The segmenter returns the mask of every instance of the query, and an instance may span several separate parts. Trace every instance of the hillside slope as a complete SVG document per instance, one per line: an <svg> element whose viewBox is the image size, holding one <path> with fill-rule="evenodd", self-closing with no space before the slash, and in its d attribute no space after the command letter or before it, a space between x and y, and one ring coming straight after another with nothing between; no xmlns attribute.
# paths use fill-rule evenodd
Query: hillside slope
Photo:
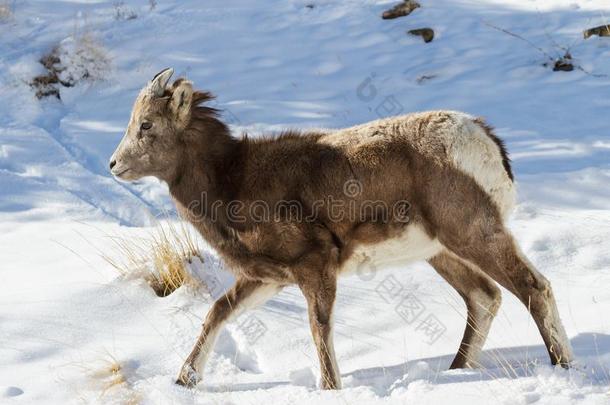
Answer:
<svg viewBox="0 0 610 405"><path fill-rule="evenodd" d="M0 203L0 278L6 290L0 294L0 403L261 403L401 403L606 404L610 401L610 324L605 316L610 310L610 64L610 38L581 39L583 29L609 22L610 4L605 0L421 1L422 7L406 17L385 21L379 15L394 2L367 0L207 0L159 0L152 10L149 1L27 1L17 1L10 16L0 19ZM319 369L307 322L304 300L296 288L288 288L261 308L236 320L221 336L205 373L205 381L194 391L173 385L178 369L196 339L204 313L231 280L213 253L205 249L205 264L193 264L212 292L181 289L166 298L157 298L142 280L118 275L99 253L115 254L109 233L135 239L147 235L156 215L172 208L165 186L151 179L130 186L113 180L106 169L108 158L121 138L137 91L157 72L168 66L218 96L216 104L236 135L246 131L253 136L288 127L343 127L390 115L433 109L454 109L485 117L508 143L519 188L519 204L510 224L528 257L553 284L561 314L581 365L573 371L551 369L539 335L525 308L504 290L504 303L486 345L485 369L470 371L446 371L463 333L465 310L461 299L425 263L342 279L337 306L336 349L344 386L341 392L319 392L315 387ZM67 72L89 71L95 79L60 88L61 101L53 97L38 100L29 82L46 71L38 60L57 46L64 50ZM445 328L434 340L415 324L406 323L383 291L389 282L400 286L400 298L412 293ZM571 72L555 72L544 64L563 55L568 47L577 68ZM435 30L435 40L427 44L405 31L428 26ZM492 26L520 35L535 47ZM113 362L120 364L120 373L109 371Z"/></svg>

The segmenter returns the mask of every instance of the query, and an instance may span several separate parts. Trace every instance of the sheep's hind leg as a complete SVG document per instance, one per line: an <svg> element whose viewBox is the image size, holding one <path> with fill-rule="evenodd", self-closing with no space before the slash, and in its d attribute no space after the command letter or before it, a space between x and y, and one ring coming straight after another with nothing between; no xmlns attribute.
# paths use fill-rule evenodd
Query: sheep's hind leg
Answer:
<svg viewBox="0 0 610 405"><path fill-rule="evenodd" d="M449 252L445 251L435 256L428 261L431 265L459 294L465 301L467 309L467 321L463 337L458 351L450 367L451 369L462 368L476 368L479 364L478 359L490 329L493 320L501 304L501 292L493 280L479 269Z"/></svg>
<svg viewBox="0 0 610 405"><path fill-rule="evenodd" d="M543 339L553 365L558 364L565 368L569 367L573 359L572 349L559 315L550 282L542 275L534 267L521 252L511 234L501 224L488 220L473 222L484 225L467 232L474 237L468 244L455 243L449 238L440 241L455 253L471 262L516 296L526 306L534 320Z"/></svg>

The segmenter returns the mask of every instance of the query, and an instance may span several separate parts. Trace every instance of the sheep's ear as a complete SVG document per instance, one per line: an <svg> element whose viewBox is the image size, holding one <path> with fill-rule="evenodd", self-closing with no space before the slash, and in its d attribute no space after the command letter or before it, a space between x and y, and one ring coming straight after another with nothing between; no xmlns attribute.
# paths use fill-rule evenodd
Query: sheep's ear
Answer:
<svg viewBox="0 0 610 405"><path fill-rule="evenodd" d="M174 84L171 98L169 102L169 106L175 120L177 127L184 129L189 124L193 95L193 90L192 83L183 79L179 79Z"/></svg>
<svg viewBox="0 0 610 405"><path fill-rule="evenodd" d="M151 81L149 86L150 90L155 96L160 97L164 95L167 84L175 71L171 68L166 68L160 72L155 75Z"/></svg>

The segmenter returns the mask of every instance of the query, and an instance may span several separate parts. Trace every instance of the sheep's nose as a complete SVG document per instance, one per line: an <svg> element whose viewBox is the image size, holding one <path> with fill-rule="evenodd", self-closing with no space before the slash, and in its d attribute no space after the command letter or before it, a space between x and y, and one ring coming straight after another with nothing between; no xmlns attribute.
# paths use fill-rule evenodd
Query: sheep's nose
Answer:
<svg viewBox="0 0 610 405"><path fill-rule="evenodd" d="M114 159L110 161L109 166L112 171L113 168L116 164L116 160Z"/></svg>

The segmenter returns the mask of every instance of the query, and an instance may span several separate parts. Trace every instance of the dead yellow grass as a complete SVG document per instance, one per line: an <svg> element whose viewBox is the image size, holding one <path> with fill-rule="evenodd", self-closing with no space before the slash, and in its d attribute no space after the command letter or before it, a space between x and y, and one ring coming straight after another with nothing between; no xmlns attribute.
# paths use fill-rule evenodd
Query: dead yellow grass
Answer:
<svg viewBox="0 0 610 405"><path fill-rule="evenodd" d="M2 1L0 1L0 21L9 19L13 14L13 6L12 1L6 0Z"/></svg>
<svg viewBox="0 0 610 405"><path fill-rule="evenodd" d="M111 396L121 396L121 403L130 404L136 404L140 403L139 395L133 391L127 377L127 371L122 363L109 353L103 360L102 358L100 367L93 371L90 375L94 382L99 383L100 395L99 399L105 398L107 399Z"/></svg>
<svg viewBox="0 0 610 405"><path fill-rule="evenodd" d="M120 236L109 236L117 249L113 256L102 253L103 258L120 273L125 276L143 274L149 284L158 296L164 297L170 294L183 285L195 286L199 283L188 270L188 265L195 258L201 260L200 247L192 230L183 222L176 223L167 221L159 224L151 230L147 236L139 238L131 238Z"/></svg>
<svg viewBox="0 0 610 405"><path fill-rule="evenodd" d="M132 386L137 378L135 371L137 367L134 363L120 361L107 350L103 350L102 353L96 353L95 357L91 358L87 361L74 362L67 364L73 367L78 371L78 377L74 376L72 382L76 382L73 397L82 403L89 404L105 404L109 403L132 404L137 404L142 403L142 395Z"/></svg>
<svg viewBox="0 0 610 405"><path fill-rule="evenodd" d="M127 379L123 372L123 365L113 356L109 354L107 358L103 359L103 366L92 373L92 377L103 382L103 394L114 387L115 387L127 384Z"/></svg>
<svg viewBox="0 0 610 405"><path fill-rule="evenodd" d="M90 30L86 19L81 23L80 19L75 20L75 25L73 34L55 45L47 53L43 55L39 61L45 68L45 72L34 77L30 83L31 87L36 90L36 97L41 98L52 96L61 99L61 92L62 88L75 86L83 82L102 81L106 79L108 73L111 69L111 59L103 44Z"/></svg>

